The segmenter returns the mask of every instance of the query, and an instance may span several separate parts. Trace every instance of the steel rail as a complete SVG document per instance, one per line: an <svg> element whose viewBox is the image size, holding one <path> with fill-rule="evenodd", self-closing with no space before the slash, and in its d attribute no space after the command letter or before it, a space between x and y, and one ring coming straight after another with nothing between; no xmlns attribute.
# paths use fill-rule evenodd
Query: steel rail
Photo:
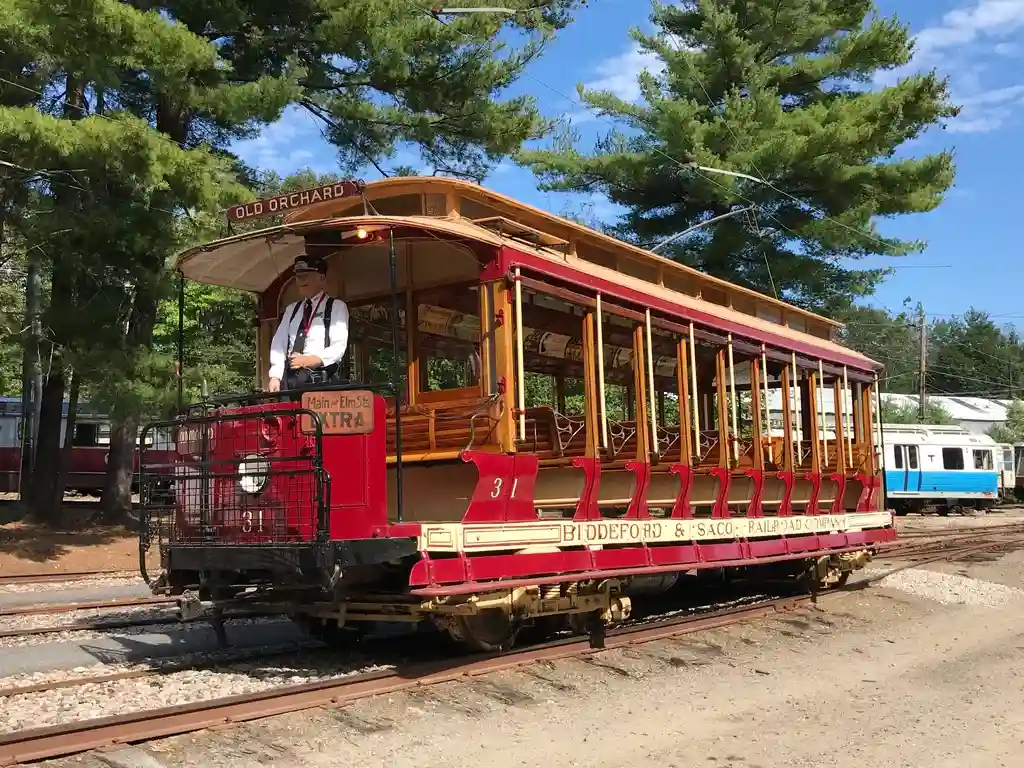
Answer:
<svg viewBox="0 0 1024 768"><path fill-rule="evenodd" d="M576 656L587 656L597 652L730 625L791 610L810 600L809 595L780 598L741 608L731 608L704 615L676 618L652 625L640 625L609 632L601 649L593 649L588 640L569 638L499 655L413 664L404 669L371 673L277 688L265 691L63 725L14 732L0 737L0 767L79 753L113 744L138 742L324 706L337 706L362 698L463 679L535 663Z"/></svg>
<svg viewBox="0 0 1024 768"><path fill-rule="evenodd" d="M160 597L142 597L140 598L116 598L104 601L93 601L74 603L50 604L44 603L0 609L0 617L65 613L83 610L127 608L155 605L170 605L176 602L176 598Z"/></svg>
<svg viewBox="0 0 1024 768"><path fill-rule="evenodd" d="M52 625L5 630L0 630L0 639L35 636L65 632L93 631L100 632L137 627L168 625L186 626L190 624L209 623L205 618L183 620L177 616L175 612L169 612L164 616L157 616L133 619L129 618L112 620L106 620L101 617L62 625ZM280 615L276 613L268 613L261 611L237 611L224 613L222 621L229 622L235 620L270 617Z"/></svg>
<svg viewBox="0 0 1024 768"><path fill-rule="evenodd" d="M298 652L323 650L319 642L306 640L295 643L278 644L260 649L252 648L243 649L237 653L202 661L156 663L139 669L73 678L0 688L0 699L33 693L125 680L168 675L179 672L200 669L212 669L218 666L269 658L290 656Z"/></svg>
<svg viewBox="0 0 1024 768"><path fill-rule="evenodd" d="M103 570L56 573L43 573L0 575L0 586L12 584L23 584L82 581L107 577L128 577L137 576L137 570Z"/></svg>
<svg viewBox="0 0 1024 768"><path fill-rule="evenodd" d="M470 678L541 661L552 661L569 657L587 657L595 653L726 626L791 611L810 601L859 589L902 570L983 550L1018 544L1023 532L1007 541L975 543L970 546L951 547L931 557L902 566L842 589L827 591L816 596L804 595L776 598L748 606L734 607L694 616L678 617L655 623L629 626L608 632L600 648L594 648L588 639L568 638L501 654L466 659L416 663L398 670L367 673L309 683L279 687L265 691L43 728L19 731L0 736L0 767L74 754L115 744L134 743L319 707L343 705L361 698ZM921 552L902 550L888 552L892 558L912 558Z"/></svg>

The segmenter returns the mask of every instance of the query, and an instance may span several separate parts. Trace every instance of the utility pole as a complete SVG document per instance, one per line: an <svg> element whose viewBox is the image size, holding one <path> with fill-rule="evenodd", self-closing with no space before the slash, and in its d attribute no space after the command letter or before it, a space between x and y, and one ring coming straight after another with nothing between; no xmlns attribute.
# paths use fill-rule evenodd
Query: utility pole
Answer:
<svg viewBox="0 0 1024 768"><path fill-rule="evenodd" d="M925 314L922 306L919 315L919 411L918 415L919 423L925 423L926 419L926 391L927 355L927 328Z"/></svg>
<svg viewBox="0 0 1024 768"><path fill-rule="evenodd" d="M19 481L19 496L22 501L26 501L26 493L29 488L34 465L42 385L42 370L39 355L41 339L41 331L39 314L40 292L40 279L38 259L31 251L28 255L25 283L25 319L24 326L28 332L23 347L22 398L22 429L21 444L22 450L21 473Z"/></svg>

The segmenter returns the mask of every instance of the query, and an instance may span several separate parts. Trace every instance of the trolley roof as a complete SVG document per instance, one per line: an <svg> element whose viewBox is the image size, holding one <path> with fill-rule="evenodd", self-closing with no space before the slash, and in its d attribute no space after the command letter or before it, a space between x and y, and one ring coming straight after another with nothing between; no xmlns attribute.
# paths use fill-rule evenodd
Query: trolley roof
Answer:
<svg viewBox="0 0 1024 768"><path fill-rule="evenodd" d="M176 266L190 280L261 293L291 268L294 259L305 247L305 235L315 230L389 226L423 230L448 240L506 246L555 265L567 266L706 315L712 315L782 339L807 343L858 361L868 370L880 368L879 364L832 341L833 332L843 324L715 277L464 180L439 177L398 177L361 184L361 194L311 202L286 214L284 224L221 239L187 250L178 256Z"/></svg>

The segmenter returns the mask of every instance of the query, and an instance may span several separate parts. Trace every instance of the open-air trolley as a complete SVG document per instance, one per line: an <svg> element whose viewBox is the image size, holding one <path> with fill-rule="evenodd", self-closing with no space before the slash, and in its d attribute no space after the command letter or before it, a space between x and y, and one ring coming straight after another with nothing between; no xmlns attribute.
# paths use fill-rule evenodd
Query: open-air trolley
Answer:
<svg viewBox="0 0 1024 768"><path fill-rule="evenodd" d="M835 342L836 322L719 280L470 183L451 179L405 177L366 184L346 182L248 204L232 211L235 221L285 211L284 224L212 242L182 254L177 265L184 279L250 291L259 296L258 368L266 388L269 347L283 307L297 298L290 265L302 252L327 258L329 292L350 307L350 342L342 364L346 382L304 391L249 394L189 406L175 422L150 426L177 430L175 462L142 461L142 484L174 481L178 497L169 505L142 494L143 550L158 545L163 570L153 587L181 596L185 612L244 604L288 613L322 637L377 621L424 622L478 649L506 647L525 624L551 616L580 629L620 621L630 614L630 594L667 588L683 573L715 568L810 576L819 587L839 583L895 534L892 516L882 508L878 426L873 416L879 365ZM769 401L784 403L783 423L771 425Z"/></svg>

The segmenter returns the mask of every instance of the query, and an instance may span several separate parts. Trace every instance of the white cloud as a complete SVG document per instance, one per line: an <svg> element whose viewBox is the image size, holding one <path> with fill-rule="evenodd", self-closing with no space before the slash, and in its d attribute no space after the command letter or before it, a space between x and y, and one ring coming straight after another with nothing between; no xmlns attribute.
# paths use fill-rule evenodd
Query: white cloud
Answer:
<svg viewBox="0 0 1024 768"><path fill-rule="evenodd" d="M1024 85L1020 84L994 89L978 93L964 98L960 100L960 104L966 108L977 106L991 106L1005 104L1009 102L1019 101L1024 95Z"/></svg>
<svg viewBox="0 0 1024 768"><path fill-rule="evenodd" d="M337 166L333 149L323 137L317 122L307 111L295 106L286 109L280 120L263 128L257 137L235 143L231 149L251 166L261 170L273 170L284 176L309 166L319 172L334 170Z"/></svg>
<svg viewBox="0 0 1024 768"><path fill-rule="evenodd" d="M914 38L915 49L913 58L907 65L891 70L877 73L874 79L877 86L893 85L906 76L936 68L950 77L954 103L962 107L961 115L947 123L947 129L954 133L988 133L998 130L1013 119L1024 95L1024 85L1000 83L996 85L985 75L991 75L993 56L1011 57L1021 54L1020 44L1004 39L1024 27L1024 0L972 0L942 15L939 22L920 31Z"/></svg>
<svg viewBox="0 0 1024 768"><path fill-rule="evenodd" d="M977 0L973 6L955 9L945 14L940 25L927 28L917 35L916 44L918 55L925 56L933 56L948 48L959 47L985 37L1001 37L1011 33L1024 25L1024 0Z"/></svg>
<svg viewBox="0 0 1024 768"><path fill-rule="evenodd" d="M976 61L978 57L993 52L1007 55L1017 47L1013 43L995 42L996 38L1003 38L1024 26L1024 0L975 0L972 4L946 12L939 23L921 30L914 38L915 51L912 61L904 66L875 74L875 82L879 85L892 85L907 75L936 66L950 67L949 57L971 50L971 59Z"/></svg>
<svg viewBox="0 0 1024 768"><path fill-rule="evenodd" d="M638 78L644 70L656 75L662 73L665 68L663 61L654 53L643 51L635 41L626 52L602 61L595 69L596 78L584 84L586 89L608 91L624 101L635 102L641 97L641 93Z"/></svg>
<svg viewBox="0 0 1024 768"><path fill-rule="evenodd" d="M961 115L948 123L947 129L954 133L988 133L998 130L1014 117L1014 109L1020 105L1024 96L1024 85L1020 84L978 92L955 100L962 108Z"/></svg>

